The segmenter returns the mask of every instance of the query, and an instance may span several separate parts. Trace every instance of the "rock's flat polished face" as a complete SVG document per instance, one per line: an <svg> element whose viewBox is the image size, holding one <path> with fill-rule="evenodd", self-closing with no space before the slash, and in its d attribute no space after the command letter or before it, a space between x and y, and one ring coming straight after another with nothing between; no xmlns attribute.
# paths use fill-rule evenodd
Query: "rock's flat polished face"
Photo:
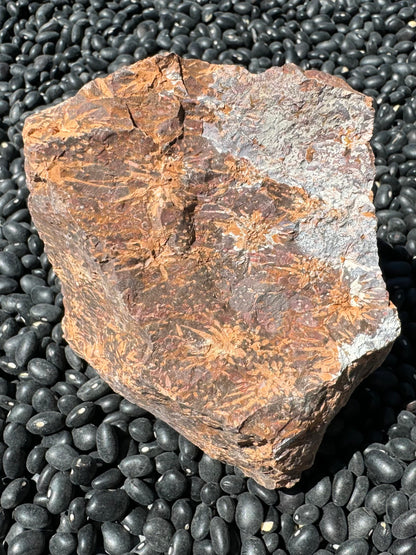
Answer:
<svg viewBox="0 0 416 555"><path fill-rule="evenodd" d="M31 211L53 266L62 281L66 313L64 325L66 340L120 392L162 418L214 457L233 463L267 487L293 484L311 463L326 427L360 381L383 361L400 330L396 312L389 302L378 264L375 215L370 195L375 165L369 144L373 118L370 99L354 91L339 78L289 65L254 75L237 66L219 66L170 54L155 56L88 84L72 99L28 118L24 134Z"/></svg>

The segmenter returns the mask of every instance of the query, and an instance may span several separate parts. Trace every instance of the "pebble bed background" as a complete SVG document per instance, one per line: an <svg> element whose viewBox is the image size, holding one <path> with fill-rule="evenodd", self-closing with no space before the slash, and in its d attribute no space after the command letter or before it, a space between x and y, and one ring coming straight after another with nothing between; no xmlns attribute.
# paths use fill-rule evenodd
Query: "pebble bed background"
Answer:
<svg viewBox="0 0 416 555"><path fill-rule="evenodd" d="M415 1L308 0L201 1L177 0L56 0L50 1L0 0L0 424L2 435L0 446L0 553L12 555L92 555L96 554L243 555L325 555L416 554L416 265L412 257L416 255L416 9ZM376 158L375 204L379 223L380 260L391 298L398 308L404 330L383 366L358 388L329 428L314 464L294 489L270 491L243 477L237 469L214 461L159 420L113 393L90 366L76 356L63 340L60 322L64 311L60 286L27 211L21 134L24 118L33 111L72 97L85 82L163 50L212 62L242 64L254 73L291 61L304 69L315 68L343 77L350 85L372 97L377 111L372 144Z"/></svg>

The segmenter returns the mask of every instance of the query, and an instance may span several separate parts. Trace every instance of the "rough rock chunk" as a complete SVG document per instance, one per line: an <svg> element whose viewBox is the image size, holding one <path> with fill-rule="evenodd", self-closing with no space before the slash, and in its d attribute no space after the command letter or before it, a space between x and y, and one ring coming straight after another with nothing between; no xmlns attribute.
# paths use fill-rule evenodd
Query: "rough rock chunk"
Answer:
<svg viewBox="0 0 416 555"><path fill-rule="evenodd" d="M63 288L65 309L64 326L66 340L119 392L166 421L213 457L232 463L266 487L292 485L312 462L328 423L349 398L355 387L384 360L400 330L397 312L390 303L378 264L375 213L370 197L375 165L369 144L374 116L370 99L352 89L340 79L313 70L304 72L291 64L255 75L238 66L219 66L167 54L151 57L84 86L74 98L29 117L23 129L31 213Z"/></svg>

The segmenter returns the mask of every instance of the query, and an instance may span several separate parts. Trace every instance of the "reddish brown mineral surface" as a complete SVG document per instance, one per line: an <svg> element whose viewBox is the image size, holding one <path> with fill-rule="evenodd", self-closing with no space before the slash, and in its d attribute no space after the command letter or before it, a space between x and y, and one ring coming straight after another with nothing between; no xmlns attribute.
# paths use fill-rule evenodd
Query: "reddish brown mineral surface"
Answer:
<svg viewBox="0 0 416 555"><path fill-rule="evenodd" d="M152 57L85 85L74 98L27 118L24 130L25 150L31 213L63 288L65 309L64 330L69 345L99 371L115 390L163 419L213 457L232 463L266 487L292 485L312 462L327 425L362 380L384 360L400 330L397 315L389 300L378 264L375 215L370 196L375 167L369 143L374 115L370 99L354 91L340 79L315 71L303 71L291 64L255 75L238 66L210 64L169 54Z"/></svg>

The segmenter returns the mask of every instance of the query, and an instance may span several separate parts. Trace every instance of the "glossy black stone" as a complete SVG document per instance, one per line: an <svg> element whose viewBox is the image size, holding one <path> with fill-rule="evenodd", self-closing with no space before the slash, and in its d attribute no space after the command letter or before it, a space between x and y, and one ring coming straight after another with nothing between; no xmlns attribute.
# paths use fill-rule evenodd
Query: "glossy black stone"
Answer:
<svg viewBox="0 0 416 555"><path fill-rule="evenodd" d="M126 514L129 505L129 501L127 493L121 489L112 490L94 491L86 506L86 513L89 518L98 522L114 521L122 519Z"/></svg>

